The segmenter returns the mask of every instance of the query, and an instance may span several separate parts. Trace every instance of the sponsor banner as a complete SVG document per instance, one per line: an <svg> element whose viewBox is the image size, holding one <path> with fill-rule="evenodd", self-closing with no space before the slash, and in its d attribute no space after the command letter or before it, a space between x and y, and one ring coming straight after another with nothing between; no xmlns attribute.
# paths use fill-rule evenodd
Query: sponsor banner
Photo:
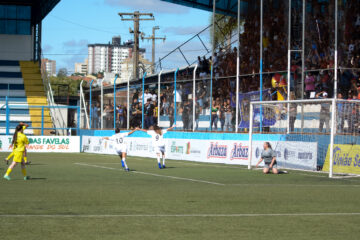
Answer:
<svg viewBox="0 0 360 240"><path fill-rule="evenodd" d="M187 160L200 162L221 163L227 164L248 165L248 156L249 152L248 141L220 140L222 141L202 140L178 139L166 139L166 156L168 159L181 160ZM282 168L292 168L308 170L316 170L317 152L317 143L301 142L293 142L279 141L277 142L271 142L273 148L277 155L278 166ZM127 144L127 151L130 156L151 157L155 158L156 155L152 146L151 138L138 138L126 137L125 141ZM111 142L102 140L100 137L87 137L83 136L83 152L111 154L116 154ZM260 158L263 147L263 142L253 141L252 165L256 165Z"/></svg>
<svg viewBox="0 0 360 240"><path fill-rule="evenodd" d="M249 118L250 102L255 101L260 101L260 95L261 91L252 91L254 92L243 93L239 93L239 107L240 119L239 128L249 128ZM253 114L253 119L254 127L259 126L261 119L263 127L272 126L276 123L276 119L275 112L271 110L263 108L261 111L260 105L254 105ZM272 96L271 89L267 89L262 91L263 101L271 100Z"/></svg>
<svg viewBox="0 0 360 240"><path fill-rule="evenodd" d="M360 174L360 145L352 145L338 144L334 144L333 155L333 172L336 173ZM323 167L323 171L329 171L330 146L331 145L329 145L325 161Z"/></svg>
<svg viewBox="0 0 360 240"><path fill-rule="evenodd" d="M80 136L28 136L29 141L29 145L27 148L27 152L60 152L69 153L80 152ZM12 140L12 136L0 136L0 152L10 152L13 150L10 147Z"/></svg>

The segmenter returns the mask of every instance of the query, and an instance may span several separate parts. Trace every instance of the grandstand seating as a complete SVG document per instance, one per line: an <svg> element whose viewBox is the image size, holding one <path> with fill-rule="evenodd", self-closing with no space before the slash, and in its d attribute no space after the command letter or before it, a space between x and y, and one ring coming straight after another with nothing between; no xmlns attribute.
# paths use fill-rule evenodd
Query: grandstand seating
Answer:
<svg viewBox="0 0 360 240"><path fill-rule="evenodd" d="M48 105L44 90L42 79L38 63L29 61L8 61L0 60L0 134L6 134L6 95L8 98L8 103L11 107L10 110L10 133L14 132L14 127L21 121L28 123L30 127L26 134L32 134L36 135L40 134L41 122L41 107L37 108L32 108L32 106L46 106ZM49 110L44 108L44 128L52 128L52 123Z"/></svg>

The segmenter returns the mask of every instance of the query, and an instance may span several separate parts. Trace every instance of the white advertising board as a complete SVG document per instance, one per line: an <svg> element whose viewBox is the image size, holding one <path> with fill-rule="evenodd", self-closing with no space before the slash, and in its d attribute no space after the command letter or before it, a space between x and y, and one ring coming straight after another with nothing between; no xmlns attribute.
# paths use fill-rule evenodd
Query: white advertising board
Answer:
<svg viewBox="0 0 360 240"><path fill-rule="evenodd" d="M28 136L29 142L30 143L26 150L29 152L54 152L71 153L80 152L80 136ZM10 152L13 150L10 147L12 140L12 136L0 136L0 152Z"/></svg>
<svg viewBox="0 0 360 240"><path fill-rule="evenodd" d="M221 141L207 140L177 139L166 139L166 156L168 159L181 160L185 160L201 162L218 163L242 165L248 165L248 141L220 140ZM291 168L309 170L316 170L317 156L317 143L301 142L279 141L277 142L270 142L277 155L278 166L282 168ZM127 145L127 152L129 156L151 157L156 158L152 145L151 138L127 137L125 141ZM100 137L91 137L83 136L83 152L107 154L116 154L114 150L113 142L104 140ZM255 165L259 159L263 148L263 142L257 141L253 142L252 161L252 165Z"/></svg>

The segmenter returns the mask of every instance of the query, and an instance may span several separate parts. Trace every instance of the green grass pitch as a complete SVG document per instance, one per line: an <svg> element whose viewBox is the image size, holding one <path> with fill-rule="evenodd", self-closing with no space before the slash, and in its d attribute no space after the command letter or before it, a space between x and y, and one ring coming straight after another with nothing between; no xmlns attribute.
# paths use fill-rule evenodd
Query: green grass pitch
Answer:
<svg viewBox="0 0 360 240"><path fill-rule="evenodd" d="M159 170L156 166L156 160L148 158L128 157L127 161L132 172L121 171L121 165L117 156L82 154L43 154L29 153L29 159L33 162L28 168L28 173L33 179L29 181L23 181L19 166L12 172L12 181L0 180L0 240L63 239L153 239L277 239L360 239L360 178L330 179L324 174L292 171L288 174L274 175L264 175L258 170L249 171L245 167L167 160L167 169ZM0 170L3 175L7 166L1 161ZM5 157L6 153L0 153L1 160Z"/></svg>

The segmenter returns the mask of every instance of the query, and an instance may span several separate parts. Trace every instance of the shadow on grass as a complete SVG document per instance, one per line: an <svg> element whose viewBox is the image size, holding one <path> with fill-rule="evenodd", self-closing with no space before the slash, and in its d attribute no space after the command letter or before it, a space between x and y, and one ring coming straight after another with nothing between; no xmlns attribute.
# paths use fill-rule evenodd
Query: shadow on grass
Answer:
<svg viewBox="0 0 360 240"><path fill-rule="evenodd" d="M32 181L35 180L33 181L40 180L47 180L47 178L34 178L32 177L28 180Z"/></svg>

